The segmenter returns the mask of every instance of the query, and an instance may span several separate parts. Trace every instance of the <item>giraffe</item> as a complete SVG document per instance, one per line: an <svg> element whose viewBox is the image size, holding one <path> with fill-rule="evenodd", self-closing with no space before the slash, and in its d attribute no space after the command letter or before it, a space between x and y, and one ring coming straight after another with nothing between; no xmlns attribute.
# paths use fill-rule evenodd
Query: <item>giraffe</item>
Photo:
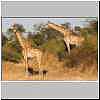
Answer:
<svg viewBox="0 0 100 100"><path fill-rule="evenodd" d="M30 72L31 75L36 74L38 74L39 75L39 79L40 81L40 77L39 73L41 72L39 71L35 71L31 68L33 67L29 67L29 62L28 64L29 60L30 60L34 57L36 57L36 59L38 63L38 70L42 69L41 68L41 64L42 54L43 54L41 50L34 48L32 48L31 44L27 41L24 40L21 36L21 32L17 30L19 29L15 26L13 24L12 27L10 29L13 31L17 38L22 48L22 52L25 64L25 70L26 74L28 72ZM42 73L45 74L44 70L45 71L44 69Z"/></svg>
<svg viewBox="0 0 100 100"><path fill-rule="evenodd" d="M48 23L48 28L51 28L56 30L63 34L64 38L63 39L66 44L66 45L68 49L68 53L70 56L70 44L73 44L77 46L77 47L81 45L83 43L84 39L82 36L78 36L73 34L67 29L64 28L64 26L53 23L48 22L50 23Z"/></svg>

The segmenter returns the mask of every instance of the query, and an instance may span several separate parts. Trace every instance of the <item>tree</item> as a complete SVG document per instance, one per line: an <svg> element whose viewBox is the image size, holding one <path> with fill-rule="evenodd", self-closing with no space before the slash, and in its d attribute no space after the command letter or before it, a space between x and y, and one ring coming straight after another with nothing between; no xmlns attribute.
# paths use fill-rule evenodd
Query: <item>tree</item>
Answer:
<svg viewBox="0 0 100 100"><path fill-rule="evenodd" d="M46 24L42 23L38 24L34 24L33 26L33 30L36 32L44 31L43 30Z"/></svg>
<svg viewBox="0 0 100 100"><path fill-rule="evenodd" d="M13 32L12 28L13 26L17 31L21 32L25 32L25 27L24 29L23 25L19 24L14 24L11 26L12 27L8 29L8 30L11 34Z"/></svg>
<svg viewBox="0 0 100 100"><path fill-rule="evenodd" d="M98 20L92 20L90 21L89 22L89 27L93 30L97 32L98 32Z"/></svg>
<svg viewBox="0 0 100 100"><path fill-rule="evenodd" d="M80 26L75 26L74 29L76 31L80 31L81 27L80 29Z"/></svg>
<svg viewBox="0 0 100 100"><path fill-rule="evenodd" d="M71 23L67 22L63 24L62 24L65 28L71 30Z"/></svg>
<svg viewBox="0 0 100 100"><path fill-rule="evenodd" d="M23 25L19 24L13 24L7 31L8 39L14 41L15 40L16 42L16 37L14 33L13 34L13 30L12 27L17 30L17 31L23 33L21 32L25 32L25 27L24 29Z"/></svg>
<svg viewBox="0 0 100 100"><path fill-rule="evenodd" d="M18 51L21 51L20 47L21 49L21 47L17 39L15 33L14 35L12 27L18 31L18 32L23 33L21 32L25 32L25 27L24 29L23 25L19 24L15 24L11 26L11 28L8 29L7 32L10 36L9 41L11 41L11 46L12 44L14 48L15 47ZM21 35L23 34L19 34Z"/></svg>
<svg viewBox="0 0 100 100"><path fill-rule="evenodd" d="M87 23L85 27L83 28L88 28L86 29L90 32L88 33L97 33L98 31L98 20L96 19L87 19L86 21Z"/></svg>
<svg viewBox="0 0 100 100"><path fill-rule="evenodd" d="M21 61L19 60L22 58L21 47L17 39L16 38L15 34L13 32L12 28L10 28L7 30L8 40L4 46L3 47L2 51L3 55L2 53L2 59L15 62ZM17 31L21 32L25 32L25 30L23 26L24 25L16 24L15 24L11 27L14 27Z"/></svg>
<svg viewBox="0 0 100 100"><path fill-rule="evenodd" d="M74 30L73 32L78 35L80 35L82 33L80 32L81 30L80 26L76 26L75 25Z"/></svg>
<svg viewBox="0 0 100 100"><path fill-rule="evenodd" d="M2 46L4 46L8 40L6 36L2 33L1 32L2 42Z"/></svg>
<svg viewBox="0 0 100 100"><path fill-rule="evenodd" d="M40 25L35 25L36 29L35 27L36 34L33 35L31 34L28 35L28 38L32 39L33 42L31 43L35 46L38 47L38 46L42 49L46 51L52 52L53 53L57 55L60 59L64 58L65 54L65 50L66 52L65 48L66 48L64 43L63 40L63 35L59 32L56 30L49 28L44 27L47 26L46 25L46 23L45 26L44 25L44 24L38 24ZM39 29L40 28L42 29Z"/></svg>

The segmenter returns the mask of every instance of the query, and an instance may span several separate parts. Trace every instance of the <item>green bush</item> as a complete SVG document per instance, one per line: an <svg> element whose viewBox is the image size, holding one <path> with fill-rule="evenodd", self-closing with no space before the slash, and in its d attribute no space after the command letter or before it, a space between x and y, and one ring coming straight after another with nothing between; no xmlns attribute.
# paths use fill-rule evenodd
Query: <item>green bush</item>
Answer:
<svg viewBox="0 0 100 100"><path fill-rule="evenodd" d="M60 57L60 56L64 56L65 50L65 46L63 42L55 39L52 39L48 41L42 45L42 49L43 48L48 51L57 55Z"/></svg>
<svg viewBox="0 0 100 100"><path fill-rule="evenodd" d="M19 62L22 58L22 54L20 48L18 47L21 47L13 44L15 43L9 43L7 42L2 48L2 60L10 61L15 62Z"/></svg>
<svg viewBox="0 0 100 100"><path fill-rule="evenodd" d="M2 59L6 61L10 61L18 63L18 61L19 63L22 57L18 52L13 52L15 53L3 51L2 55Z"/></svg>

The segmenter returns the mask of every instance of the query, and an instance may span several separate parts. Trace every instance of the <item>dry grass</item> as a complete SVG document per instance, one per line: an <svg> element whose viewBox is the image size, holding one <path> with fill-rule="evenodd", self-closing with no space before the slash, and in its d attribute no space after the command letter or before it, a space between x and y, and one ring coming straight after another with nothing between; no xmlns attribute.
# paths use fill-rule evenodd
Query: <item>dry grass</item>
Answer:
<svg viewBox="0 0 100 100"><path fill-rule="evenodd" d="M44 68L48 70L48 74L47 75L46 80L66 80L70 81L73 80L77 81L81 80L85 81L86 80L97 80L97 75L98 71L97 70L97 66L96 62L93 63L89 65L85 63L81 63L75 67L75 66L71 68L68 68L66 64L66 67L64 67L64 62L59 62L59 60L54 55L50 54L49 54L47 55L46 56L46 60L43 61L42 66L41 64L42 69ZM15 64L17 63L7 62L2 62L3 74L2 80L3 78L3 80L43 80L43 78L40 74L39 78L40 76L40 79L38 78L38 74L37 76L29 77L27 76L25 72L25 68L23 63L19 63Z"/></svg>

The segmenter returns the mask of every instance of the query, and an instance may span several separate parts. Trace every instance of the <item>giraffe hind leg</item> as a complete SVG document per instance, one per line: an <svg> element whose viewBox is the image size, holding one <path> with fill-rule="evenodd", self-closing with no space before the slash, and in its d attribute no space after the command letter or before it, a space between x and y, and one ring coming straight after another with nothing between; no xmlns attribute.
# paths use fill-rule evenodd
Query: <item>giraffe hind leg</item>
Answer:
<svg viewBox="0 0 100 100"><path fill-rule="evenodd" d="M38 68L39 72L38 77L39 81L41 78L40 74L41 66L41 55L39 53L37 56Z"/></svg>

